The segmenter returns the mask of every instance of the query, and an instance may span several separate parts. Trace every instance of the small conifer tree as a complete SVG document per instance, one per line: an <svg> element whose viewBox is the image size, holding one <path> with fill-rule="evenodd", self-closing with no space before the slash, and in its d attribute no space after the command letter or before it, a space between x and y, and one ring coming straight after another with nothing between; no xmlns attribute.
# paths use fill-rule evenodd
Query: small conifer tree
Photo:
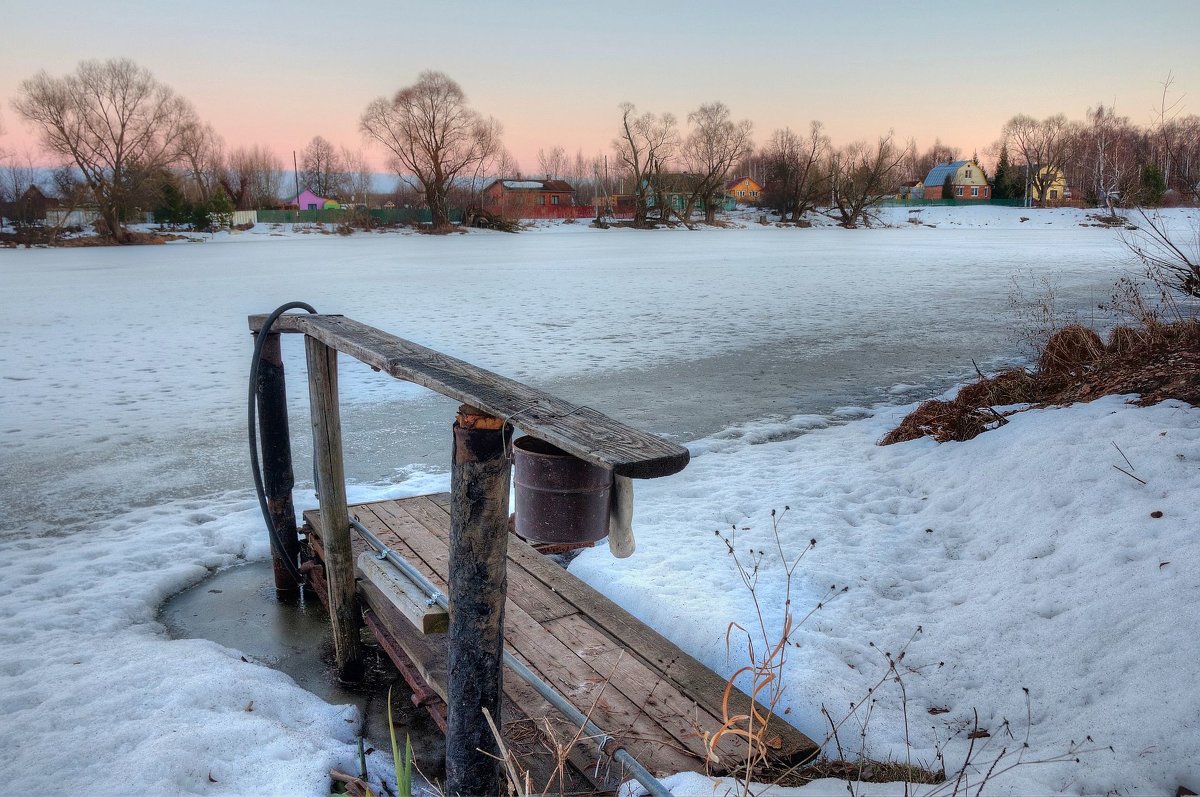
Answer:
<svg viewBox="0 0 1200 797"><path fill-rule="evenodd" d="M997 164L991 196L995 199L1014 199L1012 188L1013 176L1006 145L1002 145Z"/></svg>
<svg viewBox="0 0 1200 797"><path fill-rule="evenodd" d="M1156 163L1149 163L1142 168L1140 178L1140 200L1142 204L1153 206L1160 205L1166 190L1166 181L1162 171Z"/></svg>

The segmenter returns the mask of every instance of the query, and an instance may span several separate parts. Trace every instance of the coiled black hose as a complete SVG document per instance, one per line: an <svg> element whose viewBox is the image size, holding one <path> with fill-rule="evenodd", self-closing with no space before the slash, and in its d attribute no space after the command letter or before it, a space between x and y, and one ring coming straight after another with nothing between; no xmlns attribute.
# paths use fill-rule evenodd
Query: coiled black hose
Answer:
<svg viewBox="0 0 1200 797"><path fill-rule="evenodd" d="M269 534L270 541L277 558L282 561L291 576L299 586L307 586L307 579L300 571L298 564L288 557L285 546L273 521L268 507L259 457L257 431L257 386L263 347L271 328L278 318L289 310L302 309L313 314L318 313L313 307L303 302L289 302L277 308L266 318L256 337L251 364L248 395L248 432L251 466L257 497Z"/></svg>

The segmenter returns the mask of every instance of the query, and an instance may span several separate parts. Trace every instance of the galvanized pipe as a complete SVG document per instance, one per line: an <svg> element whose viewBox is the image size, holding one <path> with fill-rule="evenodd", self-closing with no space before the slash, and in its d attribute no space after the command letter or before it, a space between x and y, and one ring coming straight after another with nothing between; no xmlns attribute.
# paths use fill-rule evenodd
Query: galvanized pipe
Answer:
<svg viewBox="0 0 1200 797"><path fill-rule="evenodd" d="M503 655L504 663L572 722L579 725L597 745L598 749L620 763L646 790L650 797L672 797L672 793L627 751L620 746L610 754L605 748L615 740L505 649ZM350 516L350 525L382 556L427 592L427 601L450 611L449 600L425 575L406 560L390 549L355 517Z"/></svg>

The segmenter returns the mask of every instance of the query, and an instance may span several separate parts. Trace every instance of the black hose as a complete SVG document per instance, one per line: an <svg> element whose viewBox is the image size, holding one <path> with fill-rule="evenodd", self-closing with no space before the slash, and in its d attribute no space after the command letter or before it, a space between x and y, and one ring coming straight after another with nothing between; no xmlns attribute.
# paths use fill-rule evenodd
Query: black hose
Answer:
<svg viewBox="0 0 1200 797"><path fill-rule="evenodd" d="M257 387L262 350L270 330L278 318L286 312L293 309L302 309L315 315L317 311L305 302L289 302L279 307L268 316L257 333L251 363L248 397L248 431L251 466L257 497L269 534L270 541L277 558L282 561L291 576L299 586L307 586L307 579L300 571L298 565L288 557L285 546L273 521L268 507L259 458L257 432Z"/></svg>

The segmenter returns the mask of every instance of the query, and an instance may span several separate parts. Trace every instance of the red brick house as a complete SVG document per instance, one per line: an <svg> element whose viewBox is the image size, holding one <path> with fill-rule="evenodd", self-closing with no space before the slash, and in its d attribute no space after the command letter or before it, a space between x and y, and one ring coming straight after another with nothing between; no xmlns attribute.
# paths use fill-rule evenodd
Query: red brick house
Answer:
<svg viewBox="0 0 1200 797"><path fill-rule="evenodd" d="M510 218L551 218L560 216L556 209L575 205L575 190L567 181L557 180L496 179L482 191L484 210Z"/></svg>

